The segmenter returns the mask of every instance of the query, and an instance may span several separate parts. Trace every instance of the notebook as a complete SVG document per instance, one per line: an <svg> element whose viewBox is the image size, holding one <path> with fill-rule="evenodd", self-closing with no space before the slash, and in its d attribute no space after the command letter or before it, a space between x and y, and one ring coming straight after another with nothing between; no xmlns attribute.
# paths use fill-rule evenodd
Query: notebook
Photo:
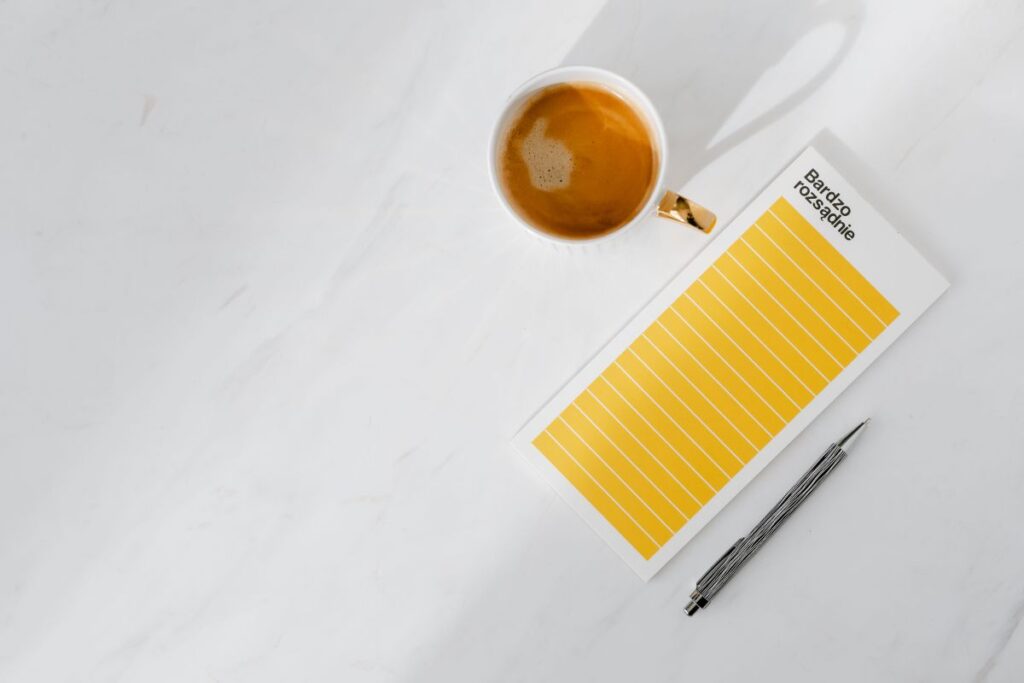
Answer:
<svg viewBox="0 0 1024 683"><path fill-rule="evenodd" d="M648 580L926 309L949 285L853 188L818 152L809 147L784 171L513 437L516 447L537 466L556 491L644 580Z"/></svg>

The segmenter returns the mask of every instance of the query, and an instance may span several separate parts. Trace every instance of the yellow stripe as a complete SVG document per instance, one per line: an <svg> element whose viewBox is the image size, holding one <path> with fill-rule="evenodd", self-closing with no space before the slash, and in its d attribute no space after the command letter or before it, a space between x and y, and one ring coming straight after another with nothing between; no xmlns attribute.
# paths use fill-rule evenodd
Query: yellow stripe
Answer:
<svg viewBox="0 0 1024 683"><path fill-rule="evenodd" d="M856 351L847 345L843 340L804 299L801 293L794 291L791 285L779 274L774 265L767 261L772 255L765 253L764 244L759 238L759 233L755 230L751 230L734 245L730 252L735 254L768 292L772 298L782 305L805 331L816 340L827 356L844 368L855 355Z"/></svg>
<svg viewBox="0 0 1024 683"><path fill-rule="evenodd" d="M783 198L779 198L773 205L771 210L779 220L792 230L827 267L834 272L843 283L886 325L891 324L900 313L866 280L829 242L822 234L812 226Z"/></svg>
<svg viewBox="0 0 1024 683"><path fill-rule="evenodd" d="M777 272L803 299L818 315L823 322L832 332L840 337L845 345L855 354L863 350L870 341L869 336L813 282L781 249L770 232L771 224L765 221L763 226L760 220L750 232L749 243L755 246L759 253L770 261Z"/></svg>
<svg viewBox="0 0 1024 683"><path fill-rule="evenodd" d="M741 467L750 448L735 431L722 421L715 430L713 418L709 423L710 415L700 413L699 395L692 391L686 391L678 384L674 387L669 383L674 377L666 371L660 375L632 348L620 358L618 366L641 385L652 400L663 409L662 415L678 428L684 430L696 440L721 473L729 478ZM731 429L730 433L722 434L725 428Z"/></svg>
<svg viewBox="0 0 1024 683"><path fill-rule="evenodd" d="M547 431L573 458L625 511L648 535L660 545L664 544L671 535L672 531L667 524L660 520L636 493L627 484L620 473L613 470L581 441L564 420L558 419L550 424Z"/></svg>
<svg viewBox="0 0 1024 683"><path fill-rule="evenodd" d="M706 310L688 291L676 304L674 308L688 322L701 331L701 336L719 353L726 363L743 377L756 393L760 397L771 406L773 410L787 420L795 416L799 409L799 404L781 389L764 370L750 360L736 341L725 334L715 316L715 311Z"/></svg>
<svg viewBox="0 0 1024 683"><path fill-rule="evenodd" d="M671 502L687 519L695 514L700 509L700 504L674 475L671 469L665 466L638 441L627 430L620 422L619 418L607 409L589 389L581 394L573 404L587 418L600 426L601 431L611 443L621 451L628 454L633 463L666 495Z"/></svg>
<svg viewBox="0 0 1024 683"><path fill-rule="evenodd" d="M716 321L723 331L761 372L768 377L770 382L783 394L798 405L802 405L814 395L812 390L814 375L807 378L812 381L811 386L798 374L780 361L753 331L751 327L738 318L733 308L725 303L725 299L717 292L722 289L722 294L727 295L731 292L717 271L710 271L701 278L699 285L688 290L688 294L699 307Z"/></svg>
<svg viewBox="0 0 1024 683"><path fill-rule="evenodd" d="M684 348L707 373L717 379L726 390L753 415L756 420L774 434L785 425L784 417L773 410L770 404L759 396L745 378L730 368L716 350L711 347L704 337L698 333L699 328L682 317L675 309L671 308L658 318L659 325L680 348Z"/></svg>
<svg viewBox="0 0 1024 683"><path fill-rule="evenodd" d="M763 444L762 439L764 432L748 419L734 421L727 408L719 405L703 386L694 382L666 355L654 345L647 333L638 338L630 348L657 379L666 384L669 389L714 432L745 462L757 452Z"/></svg>
<svg viewBox="0 0 1024 683"><path fill-rule="evenodd" d="M883 331L885 326L873 312L844 285L832 271L828 269L794 233L769 212L764 215L758 220L758 224L767 231L778 245L813 282L829 298L851 318L854 323L872 339Z"/></svg>
<svg viewBox="0 0 1024 683"><path fill-rule="evenodd" d="M766 320L739 287L720 267L729 270L731 263L726 263L722 258L706 272L702 280L734 315L743 322L741 326L748 330L752 341L748 350L753 355L763 353L777 360L776 364L765 361L765 367L780 367L777 381L792 389L794 396L801 393L797 387L812 395L822 390L828 381L815 368L808 359L786 341L785 337Z"/></svg>
<svg viewBox="0 0 1024 683"><path fill-rule="evenodd" d="M573 459L546 431L534 439L533 444L633 547L646 559L652 557L659 547L615 502Z"/></svg>
<svg viewBox="0 0 1024 683"><path fill-rule="evenodd" d="M626 452L619 449L592 423L575 403L564 411L561 417L565 424L588 448L593 450L593 455L600 458L621 477L624 481L661 521L673 531L678 530L686 520L681 510L675 507L667 495L660 490L654 480L636 464L633 457Z"/></svg>
<svg viewBox="0 0 1024 683"><path fill-rule="evenodd" d="M641 412L644 420L664 443L695 472L702 481L717 492L729 479L709 450L710 442L696 426L688 422L684 428L668 411L674 407L662 405L658 400L662 397L651 387L645 387L637 384L642 378L634 376L625 369L621 358L604 372L603 378L631 405Z"/></svg>
<svg viewBox="0 0 1024 683"><path fill-rule="evenodd" d="M827 380L831 380L841 369L840 365L801 324L799 320L792 312L785 309L780 301L767 286L771 283L766 283L764 269L758 267L760 263L745 245L737 241L727 253L727 258L722 261L719 268L740 290L744 292L752 304L775 330L801 355Z"/></svg>
<svg viewBox="0 0 1024 683"><path fill-rule="evenodd" d="M591 388L593 394L610 410L614 412L624 427L640 444L648 453L666 468L681 485L702 507L717 491L699 476L695 469L688 465L684 458L658 435L647 420L643 417L603 378L599 381L594 383ZM650 408L641 403L638 408L652 412Z"/></svg>
<svg viewBox="0 0 1024 683"><path fill-rule="evenodd" d="M895 308L812 226L781 198L753 224L533 441L537 448L644 558L650 558L818 394L899 315Z"/></svg>
<svg viewBox="0 0 1024 683"><path fill-rule="evenodd" d="M637 346L645 349L645 357L657 355L665 359L672 366L672 372L694 387L695 392L699 388L708 402L730 418L732 422L755 446L758 450L768 443L772 435L771 431L757 420L751 412L742 404L714 377L705 369L700 366L692 355L673 341L668 332L659 324L651 326L637 342Z"/></svg>

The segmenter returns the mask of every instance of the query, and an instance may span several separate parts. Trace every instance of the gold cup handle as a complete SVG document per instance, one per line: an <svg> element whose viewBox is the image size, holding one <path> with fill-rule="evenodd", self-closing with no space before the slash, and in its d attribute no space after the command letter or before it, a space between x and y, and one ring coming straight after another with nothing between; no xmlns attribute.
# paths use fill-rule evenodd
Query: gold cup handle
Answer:
<svg viewBox="0 0 1024 683"><path fill-rule="evenodd" d="M717 221L715 214L698 204L672 191L667 191L662 197L657 210L658 215L682 223L687 224L700 230L705 233L710 233Z"/></svg>

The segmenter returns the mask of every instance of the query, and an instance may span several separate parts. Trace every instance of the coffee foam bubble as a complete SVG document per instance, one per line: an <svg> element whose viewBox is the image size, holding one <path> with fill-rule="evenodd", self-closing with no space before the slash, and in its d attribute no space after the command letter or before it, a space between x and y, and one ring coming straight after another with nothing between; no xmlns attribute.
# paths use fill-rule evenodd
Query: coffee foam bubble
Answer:
<svg viewBox="0 0 1024 683"><path fill-rule="evenodd" d="M541 191L552 191L568 187L574 166L573 154L565 144L560 141L546 136L547 122L546 118L539 118L534 123L528 135L522 140L521 153L527 167L532 185Z"/></svg>

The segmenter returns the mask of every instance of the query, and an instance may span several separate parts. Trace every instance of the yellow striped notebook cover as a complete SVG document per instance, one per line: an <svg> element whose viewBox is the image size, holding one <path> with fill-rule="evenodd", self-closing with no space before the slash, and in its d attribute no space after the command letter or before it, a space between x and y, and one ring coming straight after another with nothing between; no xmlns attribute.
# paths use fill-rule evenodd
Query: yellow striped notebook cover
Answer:
<svg viewBox="0 0 1024 683"><path fill-rule="evenodd" d="M806 150L520 432L515 441L566 499L642 578L648 579L942 292L948 285L813 149Z"/></svg>

